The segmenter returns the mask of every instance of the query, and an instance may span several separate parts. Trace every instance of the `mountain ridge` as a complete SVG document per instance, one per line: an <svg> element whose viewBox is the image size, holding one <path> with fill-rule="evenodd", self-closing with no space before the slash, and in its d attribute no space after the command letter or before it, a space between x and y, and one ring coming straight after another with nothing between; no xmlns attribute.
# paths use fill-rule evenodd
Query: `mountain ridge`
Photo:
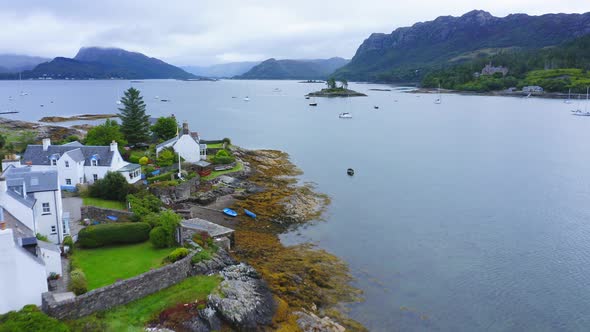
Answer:
<svg viewBox="0 0 590 332"><path fill-rule="evenodd" d="M485 11L474 10L459 16L441 16L431 21L419 22L411 26L398 28L389 33L373 33L360 45L350 63L335 72L334 77L362 81L398 81L419 80L424 70L443 65L453 58L466 53L488 48L500 48L517 47L537 49L557 45L566 40L582 36L590 33L590 13L580 14L548 14L537 16L532 16L525 14L513 14L503 17L496 17Z"/></svg>
<svg viewBox="0 0 590 332"><path fill-rule="evenodd" d="M266 60L255 66L247 72L234 78L243 79L326 79L337 69L345 65L349 60L338 57L334 57L326 59L283 59L279 60L272 58Z"/></svg>

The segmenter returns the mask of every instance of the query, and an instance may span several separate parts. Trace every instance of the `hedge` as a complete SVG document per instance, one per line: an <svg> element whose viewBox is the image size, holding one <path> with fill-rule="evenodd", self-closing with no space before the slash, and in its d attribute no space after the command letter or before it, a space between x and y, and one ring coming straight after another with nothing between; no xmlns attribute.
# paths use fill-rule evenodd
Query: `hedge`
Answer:
<svg viewBox="0 0 590 332"><path fill-rule="evenodd" d="M138 243L146 241L149 237L150 227L147 223L139 222L137 223L119 223L103 224L87 227L81 230L78 235L78 239L77 243L84 248L94 248L107 245L122 244Z"/></svg>
<svg viewBox="0 0 590 332"><path fill-rule="evenodd" d="M148 181L151 183L158 181L167 180L167 181L171 180L171 175L172 175L176 172L171 171L171 172L164 173L160 175L155 176L148 178Z"/></svg>

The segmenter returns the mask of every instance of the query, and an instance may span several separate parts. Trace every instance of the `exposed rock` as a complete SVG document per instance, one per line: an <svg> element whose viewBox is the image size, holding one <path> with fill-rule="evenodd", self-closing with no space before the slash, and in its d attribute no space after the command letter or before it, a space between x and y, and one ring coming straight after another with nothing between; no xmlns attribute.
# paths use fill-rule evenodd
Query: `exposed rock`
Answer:
<svg viewBox="0 0 590 332"><path fill-rule="evenodd" d="M209 295L209 306L217 311L221 318L240 331L247 331L256 330L257 326L271 324L273 315L276 309L273 297L266 283L261 278L254 268L241 262L240 264L227 267L219 273L225 278L221 283L219 289L221 294L215 293Z"/></svg>
<svg viewBox="0 0 590 332"><path fill-rule="evenodd" d="M310 312L304 311L293 312L297 317L297 323L301 330L305 332L343 332L346 330L345 328L328 317L321 318L314 314Z"/></svg>
<svg viewBox="0 0 590 332"><path fill-rule="evenodd" d="M68 117L53 116L49 116L41 118L38 122L50 122L54 123L57 122L80 121L94 120L103 119L114 118L119 116L116 114L84 114L80 115L76 115Z"/></svg>

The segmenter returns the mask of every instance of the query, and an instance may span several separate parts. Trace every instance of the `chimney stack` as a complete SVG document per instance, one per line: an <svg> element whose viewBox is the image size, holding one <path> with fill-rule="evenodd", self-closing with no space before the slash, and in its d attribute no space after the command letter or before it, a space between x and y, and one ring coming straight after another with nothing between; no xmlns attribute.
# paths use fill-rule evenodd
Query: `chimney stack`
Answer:
<svg viewBox="0 0 590 332"><path fill-rule="evenodd" d="M110 151L113 152L117 151L118 147L118 143L117 142L113 140L110 144Z"/></svg>
<svg viewBox="0 0 590 332"><path fill-rule="evenodd" d="M51 145L51 141L50 138L45 138L42 140L43 150L43 151L47 151L50 145Z"/></svg>
<svg viewBox="0 0 590 332"><path fill-rule="evenodd" d="M190 133L188 125L188 122L186 121L184 121L182 127L182 134L185 135L189 135Z"/></svg>

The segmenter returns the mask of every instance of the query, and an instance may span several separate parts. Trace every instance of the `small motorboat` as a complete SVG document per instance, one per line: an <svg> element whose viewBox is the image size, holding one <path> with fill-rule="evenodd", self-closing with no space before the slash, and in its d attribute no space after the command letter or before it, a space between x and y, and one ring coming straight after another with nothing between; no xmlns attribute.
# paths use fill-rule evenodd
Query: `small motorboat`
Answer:
<svg viewBox="0 0 590 332"><path fill-rule="evenodd" d="M379 106L374 106L374 109L379 109Z"/></svg>
<svg viewBox="0 0 590 332"><path fill-rule="evenodd" d="M249 97L247 95L244 99L244 101L250 101Z"/></svg>
<svg viewBox="0 0 590 332"><path fill-rule="evenodd" d="M352 118L352 115L351 114L347 112L344 112L339 114L339 118Z"/></svg>
<svg viewBox="0 0 590 332"><path fill-rule="evenodd" d="M309 103L309 106L316 106L319 104L315 103Z"/></svg>
<svg viewBox="0 0 590 332"><path fill-rule="evenodd" d="M123 103L119 100L117 100L116 103L117 105L121 105Z"/></svg>
<svg viewBox="0 0 590 332"><path fill-rule="evenodd" d="M246 209L244 209L244 213L248 216L254 219L256 218L256 214L251 211L250 211Z"/></svg>
<svg viewBox="0 0 590 332"><path fill-rule="evenodd" d="M237 212L229 208L224 208L223 211L223 213L227 215L232 217L236 217L237 216Z"/></svg>
<svg viewBox="0 0 590 332"><path fill-rule="evenodd" d="M354 174L354 170L352 168L348 168L347 170L347 174L350 176L353 176Z"/></svg>
<svg viewBox="0 0 590 332"><path fill-rule="evenodd" d="M170 102L170 100L168 99L160 99L161 102Z"/></svg>
<svg viewBox="0 0 590 332"><path fill-rule="evenodd" d="M305 96L305 99L310 99L310 97L309 96Z"/></svg>

